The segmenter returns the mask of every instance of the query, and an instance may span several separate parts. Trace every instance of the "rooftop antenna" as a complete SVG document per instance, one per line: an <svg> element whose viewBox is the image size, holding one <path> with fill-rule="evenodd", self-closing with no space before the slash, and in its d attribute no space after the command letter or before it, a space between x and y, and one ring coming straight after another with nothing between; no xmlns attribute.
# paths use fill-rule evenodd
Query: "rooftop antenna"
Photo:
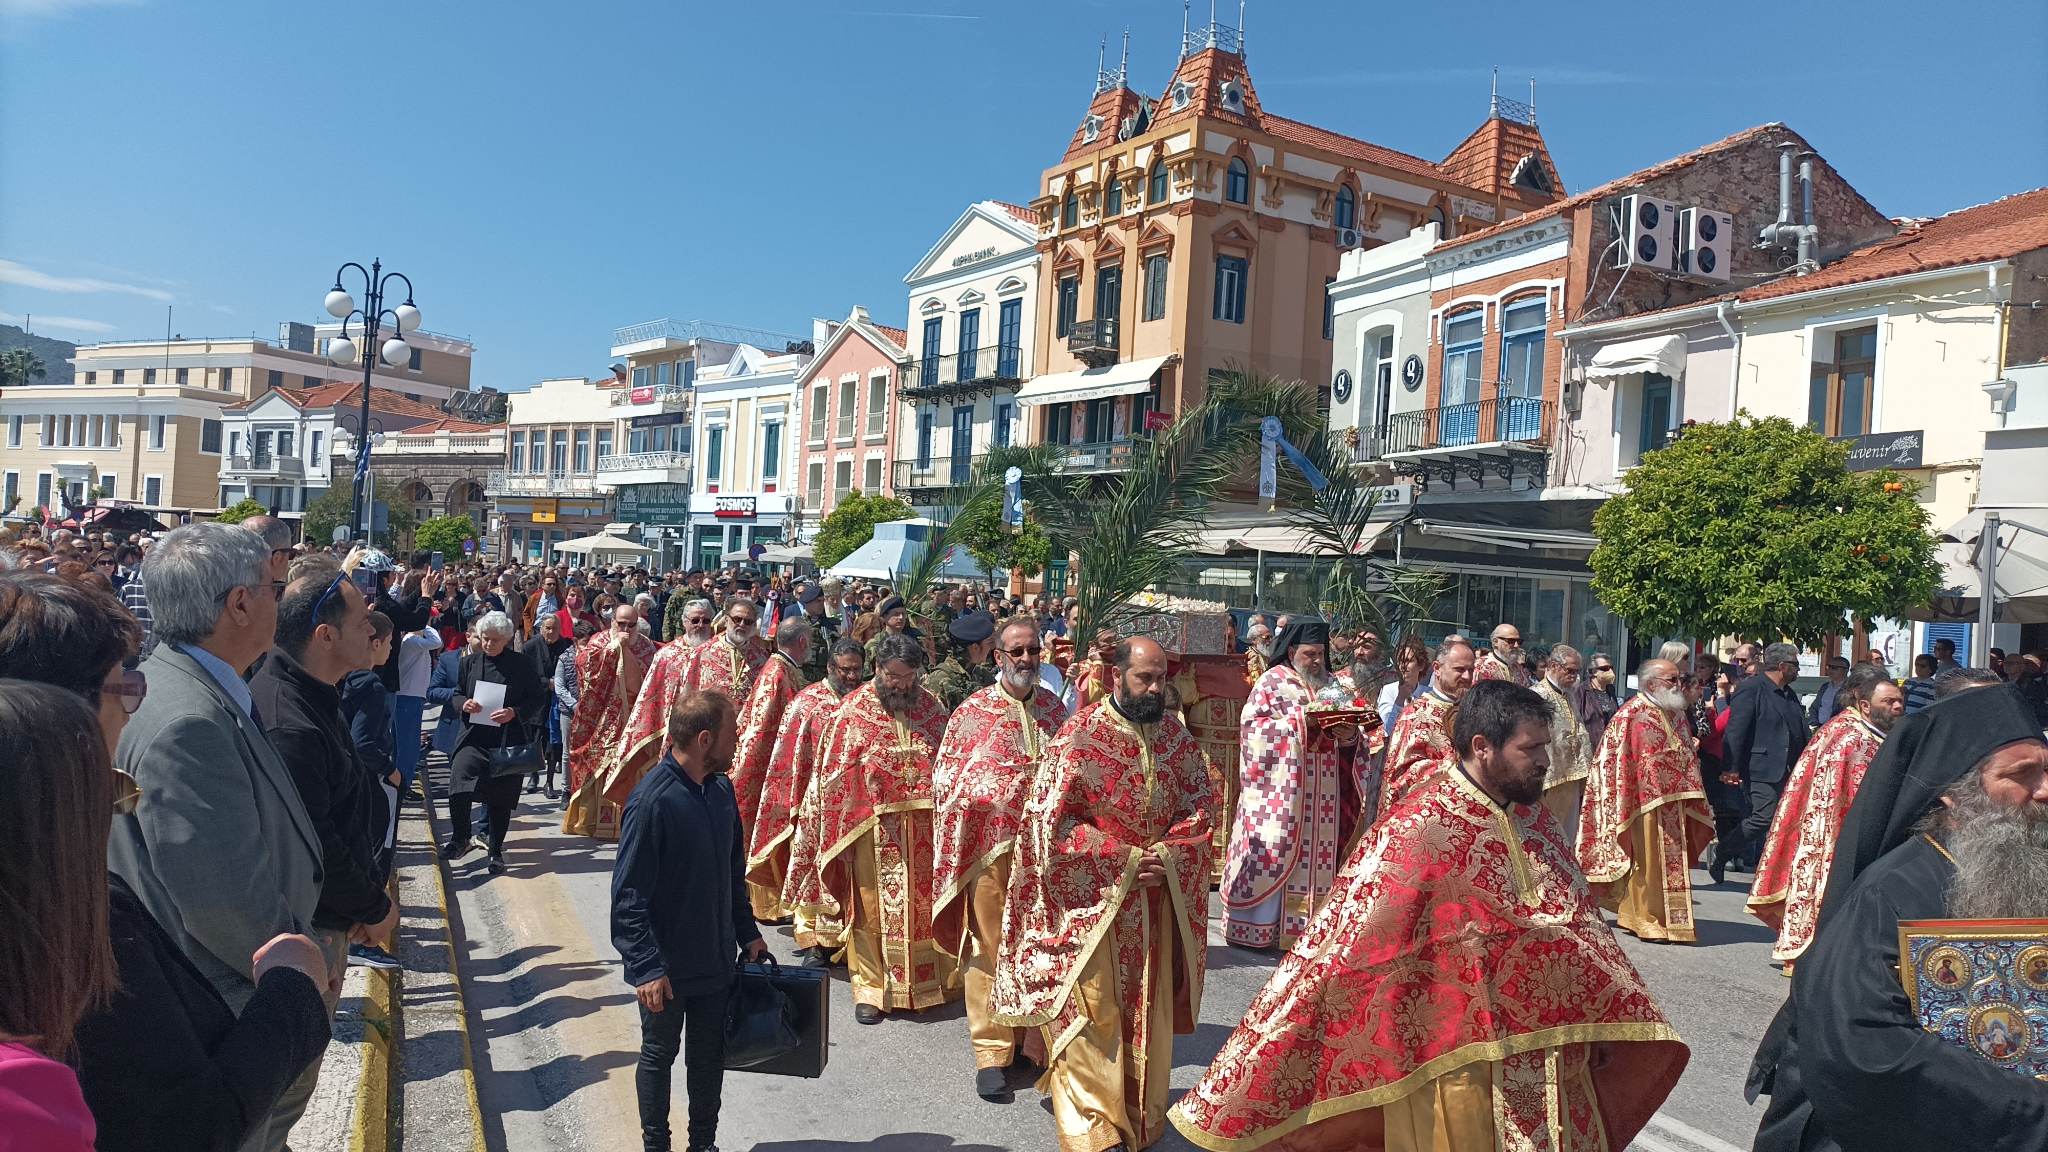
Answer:
<svg viewBox="0 0 2048 1152"><path fill-rule="evenodd" d="M1529 118L1531 126L1536 125L1536 78L1532 75L1529 79Z"/></svg>
<svg viewBox="0 0 2048 1152"><path fill-rule="evenodd" d="M1123 32L1122 41L1122 51L1120 60L1119 75L1127 78L1129 38L1130 34L1127 26Z"/></svg>
<svg viewBox="0 0 2048 1152"><path fill-rule="evenodd" d="M1101 78L1103 74L1103 66L1106 61L1106 33L1099 39L1098 58L1098 93L1101 89Z"/></svg>
<svg viewBox="0 0 2048 1152"><path fill-rule="evenodd" d="M1183 45L1180 58L1185 58L1189 50L1191 30L1190 21L1190 0L1183 0Z"/></svg>
<svg viewBox="0 0 2048 1152"><path fill-rule="evenodd" d="M1245 51L1244 30L1245 0L1240 0L1239 7L1238 30L1239 34L1238 41L1238 46L1240 57L1244 57Z"/></svg>

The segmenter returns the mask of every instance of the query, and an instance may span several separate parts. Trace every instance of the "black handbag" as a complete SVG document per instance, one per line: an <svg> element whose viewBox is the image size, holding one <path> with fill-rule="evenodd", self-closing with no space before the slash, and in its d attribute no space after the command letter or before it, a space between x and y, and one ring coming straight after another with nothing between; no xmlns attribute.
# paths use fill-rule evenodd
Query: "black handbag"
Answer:
<svg viewBox="0 0 2048 1152"><path fill-rule="evenodd" d="M827 980L823 970L780 967L772 957L764 957L764 963L739 963L725 1023L724 1066L727 1070L812 1078L822 1075L829 1046Z"/></svg>
<svg viewBox="0 0 2048 1152"><path fill-rule="evenodd" d="M487 750L490 778L495 779L513 776L523 776L540 771L543 766L544 749L539 742L525 741L526 728L523 722L519 724L519 735L522 739L521 743L504 745Z"/></svg>

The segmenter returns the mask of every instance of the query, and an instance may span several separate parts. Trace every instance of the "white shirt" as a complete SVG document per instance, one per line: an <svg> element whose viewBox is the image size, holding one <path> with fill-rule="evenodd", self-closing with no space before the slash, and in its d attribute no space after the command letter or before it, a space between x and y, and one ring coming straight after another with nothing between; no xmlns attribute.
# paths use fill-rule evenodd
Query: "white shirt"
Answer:
<svg viewBox="0 0 2048 1152"><path fill-rule="evenodd" d="M1049 661L1042 661L1039 670L1039 682L1064 702L1066 702L1066 692L1064 679L1060 671Z"/></svg>
<svg viewBox="0 0 2048 1152"><path fill-rule="evenodd" d="M400 644L398 660L398 695L423 698L430 680L433 664L442 646L431 632L422 631L408 634Z"/></svg>

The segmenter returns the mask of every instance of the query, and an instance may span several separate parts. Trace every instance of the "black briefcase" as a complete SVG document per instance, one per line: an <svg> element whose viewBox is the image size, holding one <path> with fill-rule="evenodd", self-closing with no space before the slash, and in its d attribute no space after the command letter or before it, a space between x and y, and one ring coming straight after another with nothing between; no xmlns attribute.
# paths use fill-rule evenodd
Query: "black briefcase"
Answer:
<svg viewBox="0 0 2048 1152"><path fill-rule="evenodd" d="M826 970L779 966L771 960L766 964L745 963L737 965L737 977L728 1009L726 1070L808 1078L822 1077L829 1052L829 974Z"/></svg>

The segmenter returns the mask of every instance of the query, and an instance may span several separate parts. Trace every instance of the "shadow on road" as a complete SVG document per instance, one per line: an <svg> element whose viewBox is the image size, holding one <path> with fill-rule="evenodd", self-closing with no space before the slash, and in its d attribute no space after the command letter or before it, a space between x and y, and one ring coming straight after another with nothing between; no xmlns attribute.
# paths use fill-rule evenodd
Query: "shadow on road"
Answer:
<svg viewBox="0 0 2048 1152"><path fill-rule="evenodd" d="M759 1142L752 1145L751 1152L1011 1152L1005 1148L987 1144L956 1143L954 1137L933 1133L916 1132L885 1135L870 1141L808 1140Z"/></svg>

